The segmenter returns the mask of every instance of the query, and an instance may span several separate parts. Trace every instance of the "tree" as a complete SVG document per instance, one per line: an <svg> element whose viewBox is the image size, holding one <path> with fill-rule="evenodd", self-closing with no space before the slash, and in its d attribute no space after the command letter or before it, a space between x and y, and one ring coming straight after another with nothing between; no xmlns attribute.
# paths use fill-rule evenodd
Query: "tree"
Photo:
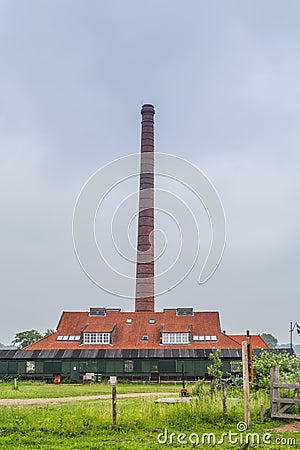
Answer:
<svg viewBox="0 0 300 450"><path fill-rule="evenodd" d="M290 354L286 352L280 352L275 349L271 350L265 350L261 349L258 356L253 356L254 381L252 384L255 389L262 388L268 390L270 386L270 368L273 366L279 366L280 376L282 380L288 383L292 383L296 382L299 376L300 368L300 358L294 354Z"/></svg>
<svg viewBox="0 0 300 450"><path fill-rule="evenodd" d="M209 354L209 359L211 362L207 369L208 374L209 374L212 379L211 389L212 395L215 390L216 385L218 381L222 374L221 368L222 364L220 357L221 350L218 349L214 352Z"/></svg>
<svg viewBox="0 0 300 450"><path fill-rule="evenodd" d="M266 343L270 348L276 348L278 341L278 339L271 334L269 333L262 333L261 336Z"/></svg>
<svg viewBox="0 0 300 450"><path fill-rule="evenodd" d="M54 331L53 329L49 329L49 328L45 331L44 336L47 336L55 332Z"/></svg>
<svg viewBox="0 0 300 450"><path fill-rule="evenodd" d="M16 334L12 342L12 344L17 345L19 349L21 349L31 344L44 336L37 330L32 329L32 330L23 331Z"/></svg>

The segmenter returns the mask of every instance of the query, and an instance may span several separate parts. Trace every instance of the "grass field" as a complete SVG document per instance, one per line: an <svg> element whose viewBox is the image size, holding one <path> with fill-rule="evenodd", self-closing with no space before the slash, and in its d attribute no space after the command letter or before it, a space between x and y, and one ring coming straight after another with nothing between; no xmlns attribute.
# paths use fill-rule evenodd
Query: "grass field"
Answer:
<svg viewBox="0 0 300 450"><path fill-rule="evenodd" d="M91 384L61 384L59 385L49 384L42 382L18 381L16 390L15 391L13 381L9 382L4 382L0 383L0 398L51 398L60 397L85 396L111 393L111 388L107 383ZM118 393L141 392L179 392L181 386L167 383L165 384L153 384L131 383L118 383Z"/></svg>
<svg viewBox="0 0 300 450"><path fill-rule="evenodd" d="M117 449L140 450L171 448L238 449L296 449L300 448L299 436L294 433L276 433L271 431L275 426L282 425L283 421L275 421L266 416L266 423L260 425L259 416L259 405L268 406L268 396L264 394L253 394L251 408L252 424L248 431L238 431L237 424L243 421L243 402L239 400L228 400L228 412L224 417L221 401L218 397L213 402L206 393L199 399L186 404L167 405L163 404L155 404L153 398L134 398L118 399L117 408L117 428L113 431L111 423L111 400L88 401L40 406L0 407L0 449L29 450L37 449L46 450ZM118 392L143 392L154 389L165 391L166 386L152 386L140 384L118 386ZM247 433L258 433L254 438L254 444L247 445L245 441ZM239 439L238 443L230 443L228 435L224 436L221 444L222 433L238 433L231 439ZM103 393L110 393L110 386L102 385ZM65 389L73 387L64 385L55 387L62 388L65 396ZM32 391L35 395L40 386L32 386ZM87 386L82 386L82 391L88 392ZM292 440L289 444L287 439L296 439L296 445ZM167 385L169 389L174 391L174 386ZM214 433L209 436L202 433ZM257 435L260 442L257 445ZM4 385L0 385L1 392ZM268 442L263 442L264 437ZM185 437L179 433L185 433ZM23 387L28 386L25 382Z"/></svg>

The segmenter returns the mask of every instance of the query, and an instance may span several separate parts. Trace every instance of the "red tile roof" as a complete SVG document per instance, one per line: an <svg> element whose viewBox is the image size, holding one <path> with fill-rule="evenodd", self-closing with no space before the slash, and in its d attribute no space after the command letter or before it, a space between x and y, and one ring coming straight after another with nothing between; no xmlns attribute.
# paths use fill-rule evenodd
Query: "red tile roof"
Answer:
<svg viewBox="0 0 300 450"><path fill-rule="evenodd" d="M83 331L86 332L96 332L96 333L100 331L104 333L108 333L112 332L113 329L116 324L117 323L112 323L106 322L108 323L103 323L101 327L101 330L99 330L99 324L95 323L88 324L84 329Z"/></svg>
<svg viewBox="0 0 300 450"><path fill-rule="evenodd" d="M88 312L63 312L56 331L52 334L37 341L26 348L31 350L66 349L143 349L172 348L196 348L200 349L225 348L237 349L241 347L241 343L245 336L241 341L235 336L229 336L220 331L219 312L196 312L191 316L176 316L176 309L167 309L161 312L124 312L107 309L106 316L90 316ZM192 330L191 342L187 344L178 344L160 345L161 332L187 332ZM110 332L114 329L112 344L83 344L81 335L85 332ZM80 341L68 340L57 340L57 336L81 336ZM194 340L192 336L216 336L218 340ZM147 336L149 340L142 340L142 336ZM257 346L262 346L262 338ZM126 323L127 319L131 319L131 323Z"/></svg>
<svg viewBox="0 0 300 450"><path fill-rule="evenodd" d="M191 327L192 327L192 324L184 323L172 322L165 325L163 325L161 331L164 333L184 333L189 332Z"/></svg>
<svg viewBox="0 0 300 450"><path fill-rule="evenodd" d="M230 335L230 337L240 344L242 344L243 341L247 341L252 344L253 349L254 348L258 348L269 349L269 347L260 335L250 335L250 337L248 339L246 335Z"/></svg>

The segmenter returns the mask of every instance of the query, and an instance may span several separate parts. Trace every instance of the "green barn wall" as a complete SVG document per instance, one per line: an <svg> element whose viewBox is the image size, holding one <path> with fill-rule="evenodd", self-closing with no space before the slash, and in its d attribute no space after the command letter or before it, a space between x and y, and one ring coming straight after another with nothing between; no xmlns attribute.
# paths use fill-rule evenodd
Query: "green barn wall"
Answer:
<svg viewBox="0 0 300 450"><path fill-rule="evenodd" d="M87 372L99 373L106 377L112 375L116 375L122 377L149 377L151 373L158 373L163 377L180 377L182 370L182 362L184 365L185 376L195 378L202 377L207 373L207 369L209 362L207 358L171 359L136 359L131 359L35 359L28 360L35 362L35 371L31 373L26 373L26 360L0 360L0 378L7 375L12 376L19 375L30 378L52 377L56 375L60 375L67 378L80 379ZM239 361L239 358L222 358L222 369L224 373L230 372L230 361Z"/></svg>

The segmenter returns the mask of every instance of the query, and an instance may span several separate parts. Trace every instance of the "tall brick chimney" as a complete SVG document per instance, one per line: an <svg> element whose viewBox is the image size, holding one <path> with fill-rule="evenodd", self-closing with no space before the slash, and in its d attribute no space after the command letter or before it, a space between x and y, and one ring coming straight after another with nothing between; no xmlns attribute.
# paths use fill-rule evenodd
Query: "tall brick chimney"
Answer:
<svg viewBox="0 0 300 450"><path fill-rule="evenodd" d="M153 190L154 186L154 117L155 111L153 105L145 104L142 108L141 156L140 179L139 205L138 228L137 258L136 273L136 287L135 312L154 312L154 242L150 240L150 235L154 229L154 194Z"/></svg>

